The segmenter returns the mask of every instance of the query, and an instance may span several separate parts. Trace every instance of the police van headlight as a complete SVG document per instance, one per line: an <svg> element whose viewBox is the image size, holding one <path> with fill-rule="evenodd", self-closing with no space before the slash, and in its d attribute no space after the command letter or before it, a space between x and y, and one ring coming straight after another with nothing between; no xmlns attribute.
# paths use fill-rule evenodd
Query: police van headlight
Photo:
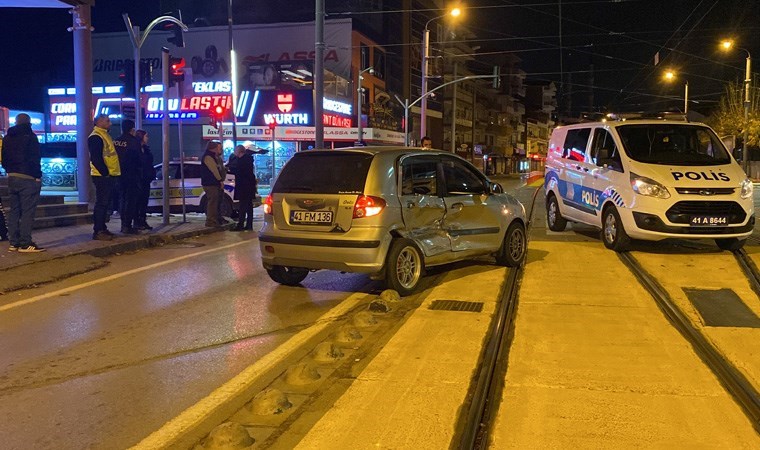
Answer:
<svg viewBox="0 0 760 450"><path fill-rule="evenodd" d="M664 199L670 198L670 194L667 188L654 180L631 173L631 182L633 190L637 193L641 195L654 197Z"/></svg>
<svg viewBox="0 0 760 450"><path fill-rule="evenodd" d="M743 180L740 186L740 195L742 199L752 198L753 194L753 184L751 180L747 178L747 179Z"/></svg>

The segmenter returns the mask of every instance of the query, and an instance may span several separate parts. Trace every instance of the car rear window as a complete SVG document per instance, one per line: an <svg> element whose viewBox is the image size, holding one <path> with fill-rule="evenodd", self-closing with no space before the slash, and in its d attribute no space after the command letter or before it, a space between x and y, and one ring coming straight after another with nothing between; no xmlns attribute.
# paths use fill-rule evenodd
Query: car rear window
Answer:
<svg viewBox="0 0 760 450"><path fill-rule="evenodd" d="M331 151L327 152L308 151L294 155L285 166L277 178L273 191L277 193L288 193L309 192L329 194L362 193L373 155L369 154Z"/></svg>

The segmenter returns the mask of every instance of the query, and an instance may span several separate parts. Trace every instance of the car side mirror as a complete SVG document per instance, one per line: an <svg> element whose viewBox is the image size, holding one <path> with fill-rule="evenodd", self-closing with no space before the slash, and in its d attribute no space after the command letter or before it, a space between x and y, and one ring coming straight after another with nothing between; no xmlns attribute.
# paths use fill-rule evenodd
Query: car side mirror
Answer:
<svg viewBox="0 0 760 450"><path fill-rule="evenodd" d="M499 183L493 182L491 183L490 184L490 193L493 194L499 194L504 193L504 189L503 188Z"/></svg>

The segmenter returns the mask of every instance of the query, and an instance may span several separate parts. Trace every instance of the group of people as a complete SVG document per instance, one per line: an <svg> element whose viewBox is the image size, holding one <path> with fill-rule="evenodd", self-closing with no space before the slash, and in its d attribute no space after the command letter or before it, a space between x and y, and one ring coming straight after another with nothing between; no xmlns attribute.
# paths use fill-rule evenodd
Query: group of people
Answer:
<svg viewBox="0 0 760 450"><path fill-rule="evenodd" d="M91 177L95 186L96 197L93 214L93 240L111 240L116 236L106 228L111 210L111 199L115 190L119 200L119 210L121 222L121 234L139 234L140 230L149 230L153 228L146 221L151 181L155 178L153 155L148 145L148 134L143 130L136 130L134 121L125 118L121 123L122 133L117 139L112 139L109 133L112 124L108 115L102 114L95 117L95 126L87 141L90 157Z"/></svg>
<svg viewBox="0 0 760 450"><path fill-rule="evenodd" d="M201 182L206 199L206 226L211 227L219 226L227 222L221 213L224 184L227 172L235 174L235 199L239 201L239 212L238 225L232 230L239 231L253 230L253 202L256 191L256 181L253 157L254 152L241 145L236 146L225 167L222 158L223 149L220 141L210 141L202 158L201 171Z"/></svg>
<svg viewBox="0 0 760 450"><path fill-rule="evenodd" d="M8 252L35 253L46 250L32 241L32 229L34 217L40 194L42 173L41 168L40 144L36 135L32 129L30 115L23 113L16 116L16 125L9 128L6 135L0 142L0 157L2 161L2 165L8 176L9 207L6 224L5 215L0 204L0 239L9 241Z"/></svg>

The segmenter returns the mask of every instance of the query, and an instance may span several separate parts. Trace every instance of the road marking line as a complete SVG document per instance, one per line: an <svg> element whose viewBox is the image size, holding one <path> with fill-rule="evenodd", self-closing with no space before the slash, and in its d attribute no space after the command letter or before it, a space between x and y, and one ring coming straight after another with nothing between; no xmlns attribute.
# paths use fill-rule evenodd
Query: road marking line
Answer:
<svg viewBox="0 0 760 450"><path fill-rule="evenodd" d="M224 384L165 424L159 429L152 433L132 448L137 450L146 449L170 448L177 445L179 440L191 438L186 433L201 425L226 403L239 396L245 394L260 376L271 370L307 342L312 339L333 323L337 319L349 312L370 294L362 293L355 293L319 318L315 324L310 327L299 332L284 343L248 367Z"/></svg>
<svg viewBox="0 0 760 450"><path fill-rule="evenodd" d="M172 263L206 254L228 249L236 246L250 243L250 240L239 242L178 257L122 272L102 278L61 289L26 299L0 306L0 312L2 312L42 300L68 293L81 289L111 281L134 274Z"/></svg>

